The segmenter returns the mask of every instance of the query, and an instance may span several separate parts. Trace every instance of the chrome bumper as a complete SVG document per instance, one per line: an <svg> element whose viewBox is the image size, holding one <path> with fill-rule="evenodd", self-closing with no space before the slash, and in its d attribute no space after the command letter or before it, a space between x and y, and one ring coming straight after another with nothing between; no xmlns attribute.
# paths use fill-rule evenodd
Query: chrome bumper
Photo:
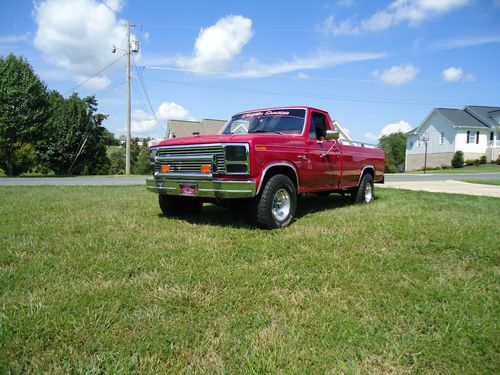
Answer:
<svg viewBox="0 0 500 375"><path fill-rule="evenodd" d="M176 195L180 196L180 184L191 184L196 185L197 189L196 196L206 198L246 198L255 196L256 189L256 185L255 181L238 181L216 180L193 180L171 179L150 177L146 179L146 186L149 191L160 194L167 195Z"/></svg>

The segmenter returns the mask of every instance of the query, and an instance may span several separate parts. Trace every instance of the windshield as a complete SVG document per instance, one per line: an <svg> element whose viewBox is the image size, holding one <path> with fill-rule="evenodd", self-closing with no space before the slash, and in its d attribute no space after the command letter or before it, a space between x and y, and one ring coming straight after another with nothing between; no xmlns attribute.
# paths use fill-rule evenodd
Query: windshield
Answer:
<svg viewBox="0 0 500 375"><path fill-rule="evenodd" d="M257 133L270 132L292 134L301 134L304 126L306 113L305 109L278 109L274 110L267 110L251 112L235 115L223 129L222 134L236 134Z"/></svg>

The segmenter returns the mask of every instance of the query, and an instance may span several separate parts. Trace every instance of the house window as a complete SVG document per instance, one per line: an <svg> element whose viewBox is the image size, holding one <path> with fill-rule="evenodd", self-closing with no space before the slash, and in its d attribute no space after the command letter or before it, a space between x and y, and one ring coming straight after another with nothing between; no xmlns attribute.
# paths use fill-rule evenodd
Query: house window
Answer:
<svg viewBox="0 0 500 375"><path fill-rule="evenodd" d="M494 140L494 132L490 132L489 143L489 145L492 145Z"/></svg>
<svg viewBox="0 0 500 375"><path fill-rule="evenodd" d="M476 139L477 133L475 132L467 131L467 143L476 143Z"/></svg>
<svg viewBox="0 0 500 375"><path fill-rule="evenodd" d="M410 148L413 148L413 141L410 141Z"/></svg>
<svg viewBox="0 0 500 375"><path fill-rule="evenodd" d="M444 142L444 132L441 132L440 135L440 139L439 144L443 144Z"/></svg>
<svg viewBox="0 0 500 375"><path fill-rule="evenodd" d="M476 144L479 144L479 137L480 133L478 130L476 133Z"/></svg>
<svg viewBox="0 0 500 375"><path fill-rule="evenodd" d="M417 145L416 143L417 147L420 147L420 139L417 139Z"/></svg>

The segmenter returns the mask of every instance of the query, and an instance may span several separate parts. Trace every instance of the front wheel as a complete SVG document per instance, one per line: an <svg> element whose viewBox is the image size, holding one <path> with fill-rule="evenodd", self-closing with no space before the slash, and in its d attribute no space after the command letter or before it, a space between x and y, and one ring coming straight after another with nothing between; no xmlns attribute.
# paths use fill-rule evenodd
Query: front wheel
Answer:
<svg viewBox="0 0 500 375"><path fill-rule="evenodd" d="M250 206L250 210L249 214L251 222L262 228L271 229L286 227L294 220L297 203L297 192L295 186L289 177L280 174L272 177L267 181L261 193L255 199L254 204Z"/></svg>
<svg viewBox="0 0 500 375"><path fill-rule="evenodd" d="M370 203L374 201L375 194L374 193L374 183L372 175L369 172L362 177L359 187L352 192L351 196L353 203L357 204L366 203Z"/></svg>

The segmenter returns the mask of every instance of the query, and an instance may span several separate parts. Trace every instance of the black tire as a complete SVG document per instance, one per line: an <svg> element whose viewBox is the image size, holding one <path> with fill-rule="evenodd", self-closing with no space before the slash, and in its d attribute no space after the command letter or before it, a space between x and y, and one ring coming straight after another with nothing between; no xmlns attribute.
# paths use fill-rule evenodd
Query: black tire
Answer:
<svg viewBox="0 0 500 375"><path fill-rule="evenodd" d="M170 216L199 213L202 207L203 203L202 201L196 198L174 196L164 195L159 195L159 205L162 211L165 216Z"/></svg>
<svg viewBox="0 0 500 375"><path fill-rule="evenodd" d="M287 226L294 220L297 203L297 192L295 186L289 177L279 174L272 177L267 181L260 194L255 198L253 203L249 208L249 218L251 223L261 228L268 229L282 228Z"/></svg>
<svg viewBox="0 0 500 375"><path fill-rule="evenodd" d="M366 173L362 178L359 187L351 192L351 198L353 203L357 204L368 203L373 203L375 196L374 187L374 183L372 175L370 173Z"/></svg>

